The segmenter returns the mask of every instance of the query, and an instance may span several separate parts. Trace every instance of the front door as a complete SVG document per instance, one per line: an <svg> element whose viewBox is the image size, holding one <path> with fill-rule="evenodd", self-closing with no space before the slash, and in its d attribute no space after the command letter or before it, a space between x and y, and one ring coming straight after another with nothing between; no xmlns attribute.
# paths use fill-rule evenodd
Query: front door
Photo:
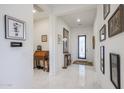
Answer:
<svg viewBox="0 0 124 93"><path fill-rule="evenodd" d="M78 58L81 59L86 59L86 35L78 35Z"/></svg>

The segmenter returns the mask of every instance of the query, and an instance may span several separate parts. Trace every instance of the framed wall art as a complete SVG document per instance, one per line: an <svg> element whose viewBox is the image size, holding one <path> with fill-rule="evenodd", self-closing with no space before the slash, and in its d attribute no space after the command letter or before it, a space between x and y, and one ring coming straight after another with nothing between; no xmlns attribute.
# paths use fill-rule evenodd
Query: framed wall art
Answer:
<svg viewBox="0 0 124 93"><path fill-rule="evenodd" d="M62 35L60 34L58 34L58 44L61 44L62 42Z"/></svg>
<svg viewBox="0 0 124 93"><path fill-rule="evenodd" d="M110 19L109 18L108 25L108 36L111 37L116 35L124 31L124 5L119 5L119 6L114 13Z"/></svg>
<svg viewBox="0 0 124 93"><path fill-rule="evenodd" d="M100 41L104 41L106 38L106 25L104 24L99 33L100 35Z"/></svg>
<svg viewBox="0 0 124 93"><path fill-rule="evenodd" d="M112 53L110 53L110 77L111 81L115 87L115 88L120 89L121 88L120 84L121 86L120 81L120 55Z"/></svg>
<svg viewBox="0 0 124 93"><path fill-rule="evenodd" d="M103 13L104 21L110 12L110 4L103 4Z"/></svg>
<svg viewBox="0 0 124 93"><path fill-rule="evenodd" d="M64 28L63 29L63 53L68 53L69 51L69 31Z"/></svg>
<svg viewBox="0 0 124 93"><path fill-rule="evenodd" d="M47 35L43 35L41 36L42 42L47 42Z"/></svg>
<svg viewBox="0 0 124 93"><path fill-rule="evenodd" d="M102 46L100 48L100 69L104 75L105 72L105 48L106 47Z"/></svg>
<svg viewBox="0 0 124 93"><path fill-rule="evenodd" d="M8 39L21 40L25 40L25 22L21 20L15 18L7 15L5 15L5 38Z"/></svg>

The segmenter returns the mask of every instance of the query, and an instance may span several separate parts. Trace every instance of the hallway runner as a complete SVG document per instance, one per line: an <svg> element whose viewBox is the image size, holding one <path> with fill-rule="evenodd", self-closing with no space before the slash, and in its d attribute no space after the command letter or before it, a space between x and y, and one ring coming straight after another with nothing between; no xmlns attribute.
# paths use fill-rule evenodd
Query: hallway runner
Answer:
<svg viewBox="0 0 124 93"><path fill-rule="evenodd" d="M73 62L73 64L84 65L93 66L93 62L84 61L78 60L77 60Z"/></svg>

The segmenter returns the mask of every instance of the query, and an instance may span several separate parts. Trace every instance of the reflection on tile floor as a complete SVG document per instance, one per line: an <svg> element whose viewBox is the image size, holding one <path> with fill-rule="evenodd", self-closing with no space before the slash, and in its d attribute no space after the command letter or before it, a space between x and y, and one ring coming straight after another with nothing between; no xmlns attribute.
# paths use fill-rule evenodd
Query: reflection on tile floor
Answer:
<svg viewBox="0 0 124 93"><path fill-rule="evenodd" d="M58 74L54 76L50 76L49 73L45 72L44 72L41 70L34 70L33 83L33 87L31 88L42 89L97 89L101 88L101 87L97 79L96 73L95 72L93 68L94 67L81 65L75 65L73 64L66 69L62 69Z"/></svg>

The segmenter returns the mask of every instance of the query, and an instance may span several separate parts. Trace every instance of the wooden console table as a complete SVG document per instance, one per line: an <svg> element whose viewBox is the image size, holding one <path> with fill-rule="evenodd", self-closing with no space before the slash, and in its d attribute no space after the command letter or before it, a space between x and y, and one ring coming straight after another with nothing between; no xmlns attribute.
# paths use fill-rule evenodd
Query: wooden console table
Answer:
<svg viewBox="0 0 124 93"><path fill-rule="evenodd" d="M65 53L64 56L64 65L63 69L66 69L71 63L71 54L67 53Z"/></svg>
<svg viewBox="0 0 124 93"><path fill-rule="evenodd" d="M35 51L34 54L34 68L37 68L39 65L41 68L40 64L40 60L43 60L43 68L44 72L46 70L48 73L49 71L49 51ZM47 65L47 66L46 68L45 62L48 62L46 63Z"/></svg>

